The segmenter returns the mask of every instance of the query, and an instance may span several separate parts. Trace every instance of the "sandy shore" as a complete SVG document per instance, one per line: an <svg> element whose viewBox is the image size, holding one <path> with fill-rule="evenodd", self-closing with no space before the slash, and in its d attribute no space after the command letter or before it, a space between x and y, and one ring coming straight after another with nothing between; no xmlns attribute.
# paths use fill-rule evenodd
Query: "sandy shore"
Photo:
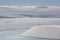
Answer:
<svg viewBox="0 0 60 40"><path fill-rule="evenodd" d="M0 19L0 28L1 32L3 30L9 30L22 29L26 29L30 28L34 26L41 25L60 25L60 18L12 18L14 19L10 18L3 18L5 19Z"/></svg>

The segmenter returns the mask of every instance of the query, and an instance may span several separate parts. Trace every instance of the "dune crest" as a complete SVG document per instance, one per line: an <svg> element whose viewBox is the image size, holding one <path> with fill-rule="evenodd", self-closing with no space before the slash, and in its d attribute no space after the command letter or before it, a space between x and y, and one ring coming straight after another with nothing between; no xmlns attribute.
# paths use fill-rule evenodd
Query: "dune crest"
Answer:
<svg viewBox="0 0 60 40"><path fill-rule="evenodd" d="M31 28L31 29L27 31L22 34L24 36L32 37L36 37L41 38L39 37L46 38L51 38L56 39L60 39L60 25L43 25L39 26L35 26Z"/></svg>

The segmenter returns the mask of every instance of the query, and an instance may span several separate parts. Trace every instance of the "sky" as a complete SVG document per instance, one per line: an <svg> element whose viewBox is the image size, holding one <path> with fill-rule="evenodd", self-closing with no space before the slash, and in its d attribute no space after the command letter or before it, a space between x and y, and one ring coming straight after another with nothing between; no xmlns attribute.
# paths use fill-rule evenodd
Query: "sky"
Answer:
<svg viewBox="0 0 60 40"><path fill-rule="evenodd" d="M0 0L0 5L58 5L59 7L60 3L60 0Z"/></svg>

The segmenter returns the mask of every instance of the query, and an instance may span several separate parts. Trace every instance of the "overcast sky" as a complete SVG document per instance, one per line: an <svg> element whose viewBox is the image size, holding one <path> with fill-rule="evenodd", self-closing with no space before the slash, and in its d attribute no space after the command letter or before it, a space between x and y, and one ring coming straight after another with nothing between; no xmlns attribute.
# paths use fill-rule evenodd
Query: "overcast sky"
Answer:
<svg viewBox="0 0 60 40"><path fill-rule="evenodd" d="M0 5L60 5L60 0L0 0Z"/></svg>

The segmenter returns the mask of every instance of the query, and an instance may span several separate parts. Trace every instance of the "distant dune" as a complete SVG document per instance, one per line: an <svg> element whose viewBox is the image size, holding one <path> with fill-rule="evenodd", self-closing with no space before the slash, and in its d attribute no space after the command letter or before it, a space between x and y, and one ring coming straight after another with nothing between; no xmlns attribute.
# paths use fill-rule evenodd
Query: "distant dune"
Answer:
<svg viewBox="0 0 60 40"><path fill-rule="evenodd" d="M60 6L11 6L5 5L7 6L1 5L0 6L0 18L28 18L26 17L31 18L60 18ZM1 17L1 15L2 15L2 16Z"/></svg>

